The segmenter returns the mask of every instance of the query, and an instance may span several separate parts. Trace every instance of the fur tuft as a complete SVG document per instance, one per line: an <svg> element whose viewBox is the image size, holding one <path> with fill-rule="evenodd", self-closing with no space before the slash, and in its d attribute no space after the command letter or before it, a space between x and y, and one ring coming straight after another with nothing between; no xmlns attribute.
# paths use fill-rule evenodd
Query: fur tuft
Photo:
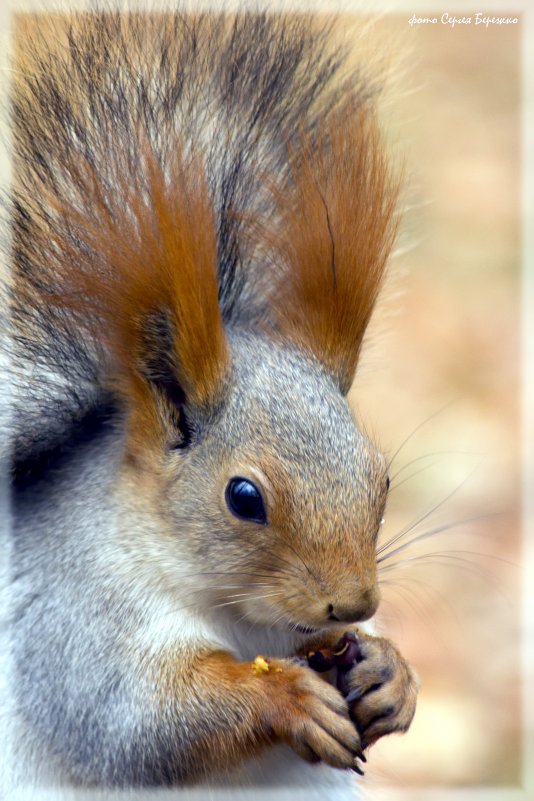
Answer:
<svg viewBox="0 0 534 801"><path fill-rule="evenodd" d="M397 230L395 210L399 186L388 170L373 102L360 104L352 97L331 115L322 129L317 142L306 135L298 148L291 147L289 157L291 180L286 191L275 190L279 224L273 239L276 243L275 258L280 254L284 267L280 278L279 301L276 308L282 330L297 345L312 352L335 378L345 395L352 383L364 334L377 298Z"/></svg>
<svg viewBox="0 0 534 801"><path fill-rule="evenodd" d="M53 271L54 284L45 290L48 305L65 313L89 339L105 347L114 384L119 387L124 381L126 396L142 386L141 379L162 387L174 377L188 402L200 406L209 405L222 382L228 361L228 353L218 300L215 220L201 161L192 155L186 164L178 143L167 163L165 172L142 132L136 150L135 172L131 173L119 154L111 154L107 167L113 174L113 191L109 190L91 164L70 165L70 170L82 186L89 189L90 206L83 208L70 200L59 200L50 192L41 195L56 218L45 233L54 246L48 256L47 269Z"/></svg>

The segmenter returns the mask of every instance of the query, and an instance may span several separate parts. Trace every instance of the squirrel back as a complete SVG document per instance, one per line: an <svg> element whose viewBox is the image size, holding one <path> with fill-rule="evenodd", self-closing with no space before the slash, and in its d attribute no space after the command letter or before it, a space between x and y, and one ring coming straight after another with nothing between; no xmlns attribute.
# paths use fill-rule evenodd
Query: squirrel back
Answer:
<svg viewBox="0 0 534 801"><path fill-rule="evenodd" d="M388 490L385 458L359 429L346 399L395 235L397 184L387 164L375 110L379 83L368 76L364 65L349 69L345 55L331 44L332 28L306 15L251 14L119 13L100 11L75 15L17 15L12 96L13 186L11 201L12 274L9 289L14 511L14 653L17 717L35 751L53 761L66 779L80 785L176 784L208 772L231 766L280 738L306 758L311 754L291 734L302 715L291 710L307 675L284 662L261 687L244 662L262 649L287 658L313 633L373 616L378 604L376 541ZM329 765L346 767L347 753L315 747ZM353 724L339 735L355 749Z"/></svg>

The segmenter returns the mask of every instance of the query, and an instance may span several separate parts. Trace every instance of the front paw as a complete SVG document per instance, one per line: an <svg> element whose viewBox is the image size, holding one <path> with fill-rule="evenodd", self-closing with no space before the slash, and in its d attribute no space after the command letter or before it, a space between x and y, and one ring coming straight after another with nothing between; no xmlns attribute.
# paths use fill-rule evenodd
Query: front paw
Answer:
<svg viewBox="0 0 534 801"><path fill-rule="evenodd" d="M360 738L349 716L347 704L340 693L307 667L298 666L288 660L269 660L268 671L263 677L262 687L265 700L264 715L269 727L276 736L286 742L304 759L311 762L322 761L334 767L362 772L356 758L362 758Z"/></svg>
<svg viewBox="0 0 534 801"><path fill-rule="evenodd" d="M343 676L345 693L350 715L356 726L361 738L363 747L367 747L383 736L395 732L405 732L409 727L414 716L419 682L414 672L395 646L388 639L358 634L358 660L350 670Z"/></svg>

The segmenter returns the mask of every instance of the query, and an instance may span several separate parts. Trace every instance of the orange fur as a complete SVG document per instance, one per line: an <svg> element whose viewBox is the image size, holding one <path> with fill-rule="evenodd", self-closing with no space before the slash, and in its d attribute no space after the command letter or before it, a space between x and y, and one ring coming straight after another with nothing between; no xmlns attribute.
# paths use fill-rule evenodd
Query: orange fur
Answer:
<svg viewBox="0 0 534 801"><path fill-rule="evenodd" d="M216 222L200 153L183 156L179 141L169 142L163 167L139 121L136 139L127 153L112 145L103 162L96 167L76 149L60 167L73 194L62 197L35 172L30 179L40 196L38 203L26 198L26 206L40 222L29 245L20 246L46 255L55 286L47 290L47 301L73 313L94 342L103 344L113 356L111 379L127 400L134 395L135 426L144 437L161 415L146 379L147 352L158 338L147 333L157 315L163 315L172 332L168 360L188 401L205 407L216 400L227 374L230 356L218 303ZM260 234L259 248L269 250L275 266L272 311L284 336L319 359L346 393L352 382L364 334L373 308L396 232L394 208L398 190L386 163L372 100L349 99L328 116L316 135L304 134L289 147L288 180L273 181L274 223L250 220L250 228ZM43 205L51 211L51 221L43 221L38 214ZM30 292L23 277L17 290L20 296ZM15 174L31 170L25 163L15 163ZM32 57L26 53L25 69L32 70Z"/></svg>
<svg viewBox="0 0 534 801"><path fill-rule="evenodd" d="M154 357L150 350L163 345L150 329L163 318L171 336L163 342L168 362L188 402L205 407L216 401L228 367L229 353L218 300L216 222L200 153L182 153L182 144L176 134L166 143L165 156L159 156L146 131L147 121L139 118L131 141L114 135L112 118L98 131L97 160L95 165L77 143L56 162L57 185L41 174L37 165L15 155L14 184L18 190L21 178L25 206L36 222L29 237L16 242L17 248L35 262L47 265L39 286L32 286L24 274L14 274L15 291L31 308L43 302L74 317L73 328L88 332L90 340L110 354L101 360L108 372L107 381L120 390L134 416L133 428L139 428L139 438L166 426L162 419L161 398L155 398L147 381L147 363ZM66 58L70 25L80 41L91 31L91 15L18 14L15 19L17 71L13 88L24 97L28 93L24 77L42 69L39 59L44 57L51 71ZM129 58L141 67L156 37L167 24L172 37L172 17L156 14L143 17L143 42L133 36L137 16L123 16L121 33L130 39ZM82 87L79 98L68 83L61 89L86 125L90 139L91 128L86 91ZM25 107L30 118L14 118L15 130L18 126L24 142L26 129L41 130L36 103L31 102ZM120 66L120 40L109 56ZM33 334L26 328L23 335L28 338ZM33 196L26 191L30 184Z"/></svg>
<svg viewBox="0 0 534 801"><path fill-rule="evenodd" d="M193 779L219 771L224 771L241 762L244 756L251 756L274 739L274 734L268 724L267 710L270 706L266 689L272 682L272 676L260 677L254 675L250 663L240 663L223 651L210 652L196 651L194 660L186 651L175 651L163 655L147 669L155 670L155 683L161 704L165 706L174 703L181 708L191 698L191 685L195 685L195 696L206 723L196 734L196 747L189 770ZM209 726L209 714L218 710L228 710L219 725ZM281 675L276 674L275 684L281 684ZM188 680L184 683L184 672L188 673Z"/></svg>
<svg viewBox="0 0 534 801"><path fill-rule="evenodd" d="M310 137L302 136L300 148L291 147L289 154L290 181L288 191L273 190L279 221L275 231L267 233L276 258L281 254L283 263L276 301L276 312L282 330L295 344L313 353L335 377L343 392L347 392L352 382L364 334L380 288L387 260L396 236L397 224L394 212L398 193L398 182L392 178L386 162L375 111L371 102L358 106L351 99L332 114L314 143Z"/></svg>
<svg viewBox="0 0 534 801"><path fill-rule="evenodd" d="M90 164L69 165L70 172L90 193L90 207L84 208L59 200L49 191L48 203L77 239L75 245L68 236L56 237L60 257L55 266L60 291L50 300L72 311L86 327L98 326L99 338L106 342L114 355L119 381L127 378L127 387L141 400L146 399L146 383L143 379L147 360L151 358L150 325L154 316L163 314L172 331L172 353L166 353L189 403L205 406L212 402L223 382L228 363L228 349L217 298L215 221L200 159L193 156L187 164L176 149L166 175L141 135L136 176L121 173L119 163L116 170L113 200ZM78 241L83 242L84 257L81 264Z"/></svg>
<svg viewBox="0 0 534 801"><path fill-rule="evenodd" d="M192 685L199 715L204 724L195 731L195 752L189 755L188 774L194 779L231 768L270 743L277 741L287 742L302 756L317 762L318 758L310 749L311 741L327 763L344 768L351 767L360 748L360 740L348 717L345 703L332 687L312 672L282 659L269 659L269 672L254 672L252 662L241 663L224 651L198 652L193 660L186 652L176 651L161 655L146 668L154 673L154 683L163 706L175 703L181 710L192 695Z"/></svg>

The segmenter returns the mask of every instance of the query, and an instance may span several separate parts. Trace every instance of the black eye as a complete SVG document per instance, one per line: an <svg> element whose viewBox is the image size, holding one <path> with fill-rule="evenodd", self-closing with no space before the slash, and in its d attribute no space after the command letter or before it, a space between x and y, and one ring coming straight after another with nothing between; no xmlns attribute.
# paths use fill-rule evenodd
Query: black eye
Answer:
<svg viewBox="0 0 534 801"><path fill-rule="evenodd" d="M388 475L386 478L386 491L388 491L390 486L390 479Z"/></svg>
<svg viewBox="0 0 534 801"><path fill-rule="evenodd" d="M234 477L228 483L225 496L228 507L233 514L240 518L253 521L259 523L266 523L266 515L262 497L255 485L248 480L240 477Z"/></svg>

